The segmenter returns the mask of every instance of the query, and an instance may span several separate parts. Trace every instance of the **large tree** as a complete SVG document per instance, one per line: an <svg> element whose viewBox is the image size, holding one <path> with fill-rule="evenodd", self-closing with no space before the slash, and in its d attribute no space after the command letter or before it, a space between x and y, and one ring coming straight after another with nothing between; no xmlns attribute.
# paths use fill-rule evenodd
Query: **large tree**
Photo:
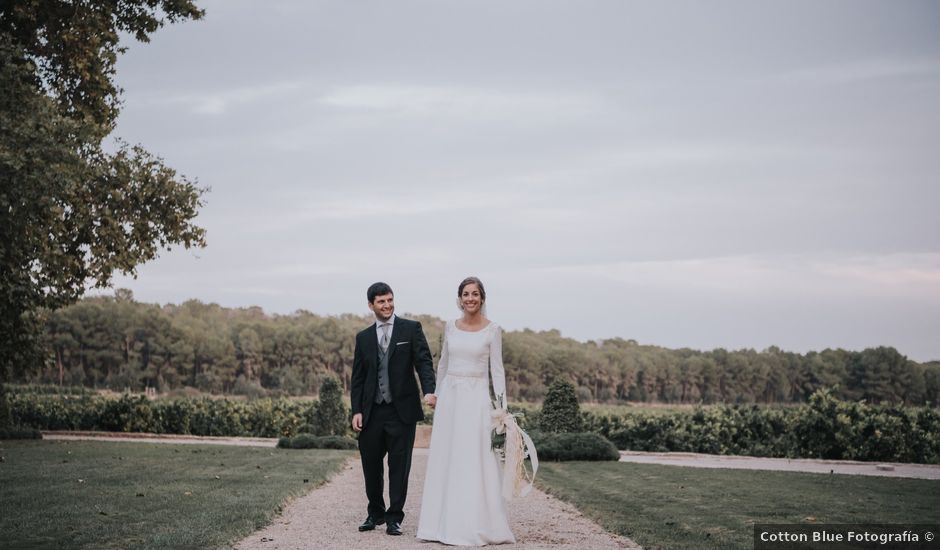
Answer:
<svg viewBox="0 0 940 550"><path fill-rule="evenodd" d="M0 198L0 385L13 374L36 368L43 360L41 329L43 312L76 301L89 286L107 287L114 272L134 274L135 267L174 245L204 246L204 230L194 224L204 191L142 148L119 142L107 151L102 143L112 133L119 112L121 91L114 82L116 57L125 50L120 44L121 35L144 41L165 23L202 18L203 12L190 0L0 0Z"/></svg>

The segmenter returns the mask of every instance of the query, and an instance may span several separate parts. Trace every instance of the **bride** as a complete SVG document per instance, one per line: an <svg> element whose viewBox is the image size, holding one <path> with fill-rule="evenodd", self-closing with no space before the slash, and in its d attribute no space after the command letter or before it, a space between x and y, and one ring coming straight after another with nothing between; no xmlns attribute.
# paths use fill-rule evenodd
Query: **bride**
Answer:
<svg viewBox="0 0 940 550"><path fill-rule="evenodd" d="M501 328L483 315L486 293L481 281L475 277L468 277L458 286L458 307L464 312L461 319L447 322L437 374L437 398L424 488L416 538L454 545L473 546L516 542L509 525L507 506L501 488L503 477L498 457L491 447L491 434L494 416L505 415L505 379L501 348ZM493 414L489 389L490 380L500 409Z"/></svg>

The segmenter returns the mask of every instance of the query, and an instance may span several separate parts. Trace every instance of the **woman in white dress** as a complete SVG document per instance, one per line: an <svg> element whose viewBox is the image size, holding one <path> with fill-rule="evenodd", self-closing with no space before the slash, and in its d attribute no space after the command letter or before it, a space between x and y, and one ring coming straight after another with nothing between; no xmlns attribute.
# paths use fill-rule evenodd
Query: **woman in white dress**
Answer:
<svg viewBox="0 0 940 550"><path fill-rule="evenodd" d="M435 412L424 488L416 538L454 545L475 546L516 542L509 525L506 502L501 491L502 467L490 444L493 419L489 386L491 381L497 402L505 409L505 376L502 360L500 327L486 318L483 311L486 297L483 285L476 277L469 277L459 284L458 305L463 312L463 318L446 323L437 376Z"/></svg>

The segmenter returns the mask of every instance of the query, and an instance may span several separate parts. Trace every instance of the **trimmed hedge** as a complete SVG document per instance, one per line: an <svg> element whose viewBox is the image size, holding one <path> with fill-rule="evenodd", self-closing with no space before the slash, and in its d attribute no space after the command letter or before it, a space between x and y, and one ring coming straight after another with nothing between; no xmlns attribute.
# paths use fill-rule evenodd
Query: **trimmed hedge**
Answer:
<svg viewBox="0 0 940 550"><path fill-rule="evenodd" d="M330 435L326 436L318 436L307 433L302 433L292 438L286 437L280 437L277 446L278 448L297 449L331 449L350 450L355 449L359 446L356 440L345 436Z"/></svg>
<svg viewBox="0 0 940 550"><path fill-rule="evenodd" d="M48 384L6 384L5 387L9 393L22 394L41 394L64 395L92 395L96 393L94 389L88 388L81 386L63 386Z"/></svg>
<svg viewBox="0 0 940 550"><path fill-rule="evenodd" d="M807 404L783 407L748 405L726 405L652 414L640 411L617 415L602 415L581 411L584 430L606 437L620 449L662 452L689 452L794 458L817 458L940 464L940 410L935 408L880 405L837 400L828 390L817 391ZM202 435L271 437L292 436L302 432L321 433L316 423L317 402L267 399L248 401L202 398L190 398L150 400L142 396L124 396L118 399L96 396L36 395L7 394L13 424L48 430L100 430ZM528 431L541 424L540 412L530 406L510 407L510 411L524 413L516 418L522 428Z"/></svg>
<svg viewBox="0 0 940 550"><path fill-rule="evenodd" d="M619 460L620 454L612 442L599 434L587 432L548 433L540 432L533 432L529 434L533 439L539 459L546 461L614 461Z"/></svg>
<svg viewBox="0 0 940 550"><path fill-rule="evenodd" d="M11 426L7 427L0 427L0 440L11 440L34 439L42 439L42 433L37 429L28 427L16 426Z"/></svg>
<svg viewBox="0 0 940 550"><path fill-rule="evenodd" d="M312 401L295 401L284 399L260 399L248 401L237 401L212 398L151 400L143 396L125 395L117 399L99 396L14 395L9 396L12 413L13 423L45 430L91 430L220 436L274 437L296 435L301 425L311 425L314 419L317 403Z"/></svg>
<svg viewBox="0 0 940 550"><path fill-rule="evenodd" d="M725 405L652 415L643 413L589 418L588 425L596 432L606 436L620 449L660 452L690 452L788 458L811 458L940 464L940 410L925 407L887 406L837 400L829 391L821 390L812 395L808 404L788 407Z"/></svg>

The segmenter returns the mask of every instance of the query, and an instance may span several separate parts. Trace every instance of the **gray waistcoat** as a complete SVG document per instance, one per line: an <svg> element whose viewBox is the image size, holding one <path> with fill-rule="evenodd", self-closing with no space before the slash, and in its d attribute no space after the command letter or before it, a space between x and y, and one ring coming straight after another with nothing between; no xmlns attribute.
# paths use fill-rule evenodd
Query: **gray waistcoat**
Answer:
<svg viewBox="0 0 940 550"><path fill-rule="evenodd" d="M392 403L392 398L390 391L388 368L389 350L383 351L379 345L378 354L378 384L375 397L375 403Z"/></svg>

